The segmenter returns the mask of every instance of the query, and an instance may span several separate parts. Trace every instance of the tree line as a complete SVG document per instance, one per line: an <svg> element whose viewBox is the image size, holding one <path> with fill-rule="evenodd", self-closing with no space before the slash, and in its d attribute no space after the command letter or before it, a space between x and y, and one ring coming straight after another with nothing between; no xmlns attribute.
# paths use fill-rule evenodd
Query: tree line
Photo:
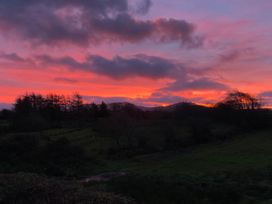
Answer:
<svg viewBox="0 0 272 204"><path fill-rule="evenodd" d="M107 105L103 102L99 105L94 103L90 104L84 104L83 98L80 94L75 94L71 97L67 96L54 94L50 94L46 96L39 94L31 93L33 94L26 94L16 99L14 106L14 110L16 114L25 116L31 113L37 112L44 113L50 115L52 119L60 113L81 113L85 111L90 111L94 112L95 116L103 116L107 115L108 110L107 109Z"/></svg>
<svg viewBox="0 0 272 204"><path fill-rule="evenodd" d="M71 96L67 96L54 94L51 94L44 96L40 94L30 93L32 94L26 94L21 96L16 99L12 110L3 110L0 115L0 119L3 118L10 119L12 124L13 129L21 129L19 130L27 129L31 130L44 129L52 127L56 127L61 126L61 124L64 120L64 122L73 121L78 124L89 121L108 116L109 112L107 104L103 102L100 104L91 103L91 104L84 103L83 97L79 94L75 94Z"/></svg>
<svg viewBox="0 0 272 204"><path fill-rule="evenodd" d="M12 121L12 127L15 129L28 129L32 130L63 126L63 124L74 125L83 125L87 123L95 121L100 118L106 118L113 115L113 121L116 121L120 119L128 121L128 118L145 119L149 120L158 119L173 119L184 120L187 122L192 118L196 119L205 117L218 118L224 122L247 121L251 118L255 117L259 118L267 115L268 110L263 109L261 100L247 93L235 91L228 94L223 100L218 102L211 108L201 106L191 103L177 103L171 111L165 108L143 110L132 104L127 103L123 104L113 104L109 107L106 103L102 102L101 104L91 103L86 103L81 95L77 94L70 96L51 94L44 96L43 95L34 93L22 95L16 99L12 110L4 110L0 112L0 119L8 119ZM261 119L262 123L268 122Z"/></svg>
<svg viewBox="0 0 272 204"><path fill-rule="evenodd" d="M13 110L5 110L0 112L0 159L12 166L22 165L22 169L35 167L40 168L34 172L41 172L50 175L66 175L66 172L77 172L70 164L78 164L79 169L83 171L85 164L91 161L92 165L96 165L85 151L85 147L76 145L67 138L53 139L48 132L55 131L57 136L60 129L70 132L84 130L91 134L84 135L84 140L88 141L87 137L92 137L92 142L108 141L106 145L99 152L100 157L108 159L124 159L140 155L164 151L185 149L194 145L216 142L223 142L241 134L271 127L272 121L272 111L262 108L261 101L246 93L238 92L232 92L223 100L211 107L200 106L192 103L179 103L170 108L142 109L132 104L125 103L105 104L86 103L81 95L77 94L70 97L65 97L61 95L52 95L43 96L39 94L26 94L16 99Z"/></svg>

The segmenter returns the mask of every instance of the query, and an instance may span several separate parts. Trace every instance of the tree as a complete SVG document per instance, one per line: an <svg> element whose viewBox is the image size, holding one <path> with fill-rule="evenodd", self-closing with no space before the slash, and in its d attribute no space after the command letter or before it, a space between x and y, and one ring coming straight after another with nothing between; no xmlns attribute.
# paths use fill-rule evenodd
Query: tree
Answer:
<svg viewBox="0 0 272 204"><path fill-rule="evenodd" d="M62 104L63 96L53 94L48 94L44 100L44 108L42 112L42 114L46 116L46 118L50 119L51 120L60 120L62 113L62 112L64 109L63 107L62 109Z"/></svg>
<svg viewBox="0 0 272 204"><path fill-rule="evenodd" d="M34 94L27 94L21 97L17 98L14 107L15 111L17 115L27 115L31 113L40 111L43 107L44 103L44 99L41 95L32 93Z"/></svg>
<svg viewBox="0 0 272 204"><path fill-rule="evenodd" d="M92 119L93 118L97 118L99 115L99 108L97 104L93 103L92 103L90 107L90 111Z"/></svg>
<svg viewBox="0 0 272 204"><path fill-rule="evenodd" d="M74 94L72 98L71 103L72 110L78 113L81 112L81 111L83 107L83 100L82 96L76 93L77 94Z"/></svg>
<svg viewBox="0 0 272 204"><path fill-rule="evenodd" d="M236 91L234 92L229 93L225 99L217 104L216 105L217 108L231 109L238 110L253 110L260 109L261 107L261 101L247 93L245 93L238 91Z"/></svg>
<svg viewBox="0 0 272 204"><path fill-rule="evenodd" d="M102 102L100 106L99 107L99 113L100 117L105 117L109 116L109 111L106 103Z"/></svg>

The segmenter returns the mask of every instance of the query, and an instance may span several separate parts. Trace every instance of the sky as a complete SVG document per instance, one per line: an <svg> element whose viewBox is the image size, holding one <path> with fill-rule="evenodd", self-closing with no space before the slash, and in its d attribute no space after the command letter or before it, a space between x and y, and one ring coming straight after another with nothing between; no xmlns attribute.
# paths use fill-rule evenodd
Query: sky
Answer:
<svg viewBox="0 0 272 204"><path fill-rule="evenodd" d="M23 94L32 92L46 94L53 93L67 95L79 92L87 102L120 102L125 101L147 106L166 105L184 101L208 105L213 104L220 100L231 91L238 90L249 93L263 100L266 106L272 106L272 1L265 0L134 0L27 0L0 0L0 108L9 107L17 97Z"/></svg>

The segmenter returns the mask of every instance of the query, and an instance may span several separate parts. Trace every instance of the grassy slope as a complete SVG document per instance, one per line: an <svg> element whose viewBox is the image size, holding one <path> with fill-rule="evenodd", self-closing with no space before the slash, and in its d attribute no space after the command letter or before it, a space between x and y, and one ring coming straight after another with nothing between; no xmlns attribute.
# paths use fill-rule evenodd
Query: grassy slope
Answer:
<svg viewBox="0 0 272 204"><path fill-rule="evenodd" d="M44 132L43 134L50 137L51 139L55 140L59 138L64 137L70 140L72 144L75 144L80 146L84 148L84 149L89 155L97 157L100 157L103 152L104 154L109 147L110 147L113 142L110 138L103 137L103 138L99 137L91 128L87 128L85 129L65 129L49 130Z"/></svg>
<svg viewBox="0 0 272 204"><path fill-rule="evenodd" d="M211 173L219 171L241 171L253 169L259 169L267 167L272 167L272 131L261 131L263 132L249 134L240 136L231 141L219 144L214 144L200 145L186 151L161 153L141 156L131 159L120 161L107 161L105 166L98 170L103 172L112 171L125 171L146 174L179 175L177 174L190 174L197 175L203 173ZM94 132L90 129L76 130L70 129L60 130L47 131L42 133L52 138L67 137L72 143L80 145L91 155L97 156L106 151L110 147L114 145L114 141L109 138L101 138Z"/></svg>
<svg viewBox="0 0 272 204"><path fill-rule="evenodd" d="M223 144L214 144L202 145L194 148L187 152L156 154L139 157L127 162L120 163L116 163L116 168L122 168L127 171L129 171L146 174L176 175L181 174L191 174L195 175L203 173L210 173L220 171L243 171L253 169L260 169L272 166L272 131L267 131L256 134L251 134L245 135Z"/></svg>
<svg viewBox="0 0 272 204"><path fill-rule="evenodd" d="M214 173L219 171L242 172L253 169L262 169L268 167L272 167L272 130L270 131L265 131L243 135L224 143L218 144L218 143L196 146L185 151L173 152L166 152L147 155L121 161L105 161L105 165L95 171L95 173L117 171L125 171L145 175L145 174L169 176L197 175ZM114 142L108 138L102 138L90 129L84 129L80 130L74 129L64 129L56 130L44 131L41 135L55 139L62 137L66 137L73 143L82 146L91 155L100 155L100 152L105 152L106 149L114 144ZM267 200L269 201L257 203L260 204L272 204L272 200Z"/></svg>

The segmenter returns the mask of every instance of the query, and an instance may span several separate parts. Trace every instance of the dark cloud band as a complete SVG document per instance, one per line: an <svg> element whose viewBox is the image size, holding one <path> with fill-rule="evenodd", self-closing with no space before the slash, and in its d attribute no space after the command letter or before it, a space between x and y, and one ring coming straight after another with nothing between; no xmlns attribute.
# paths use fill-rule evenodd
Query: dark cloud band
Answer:
<svg viewBox="0 0 272 204"><path fill-rule="evenodd" d="M208 78L197 78L199 79L189 80L181 80L177 79L175 82L171 83L166 87L161 90L165 91L174 91L193 90L228 90L229 88L228 86L224 84L213 80Z"/></svg>
<svg viewBox="0 0 272 204"><path fill-rule="evenodd" d="M70 57L54 58L47 55L43 55L41 56L37 56L35 57L38 62L43 65L50 66L54 66L54 65L67 67L72 70L76 70L87 71L100 75L106 76L115 79L122 79L134 77L141 77L153 79L170 78L175 78L179 74L185 73L184 68L180 65L176 63L171 60L158 57L143 55L138 55L128 58L117 56L111 59L96 55L87 56L84 62L80 62Z"/></svg>
<svg viewBox="0 0 272 204"><path fill-rule="evenodd" d="M58 45L64 43L70 43L83 46L106 42L125 42L134 43L146 40L151 40L155 41L168 42L176 41L187 47L199 47L202 43L203 39L195 34L195 26L183 20L171 19L143 20L136 19L134 15L130 12L128 0L93 0L89 1L83 0L49 0L45 1L41 0L0 0L0 33L8 32L10 35L15 33L26 40L36 44L43 44ZM136 9L138 13L147 13L151 5L151 0L137 0L141 2Z"/></svg>
<svg viewBox="0 0 272 204"><path fill-rule="evenodd" d="M30 59L25 59L14 53L12 54L4 54L0 55L0 58L18 63L19 62L31 64L32 63L39 67L47 67L51 68L55 66L60 66L68 69L72 71L81 71L88 72L107 77L117 80L121 80L136 77L146 78L155 80L160 79L169 79L174 80L165 87L159 90L159 92L177 92L187 90L229 90L228 86L222 83L201 75L193 69L188 68L187 66L179 62L169 59L141 54L130 57L125 57L117 56L109 59L102 56L94 55L87 56L84 61L79 61L69 56L56 58L48 55L42 55L36 56ZM64 78L60 78L56 81L60 81L68 83L75 83L75 81L70 81Z"/></svg>

